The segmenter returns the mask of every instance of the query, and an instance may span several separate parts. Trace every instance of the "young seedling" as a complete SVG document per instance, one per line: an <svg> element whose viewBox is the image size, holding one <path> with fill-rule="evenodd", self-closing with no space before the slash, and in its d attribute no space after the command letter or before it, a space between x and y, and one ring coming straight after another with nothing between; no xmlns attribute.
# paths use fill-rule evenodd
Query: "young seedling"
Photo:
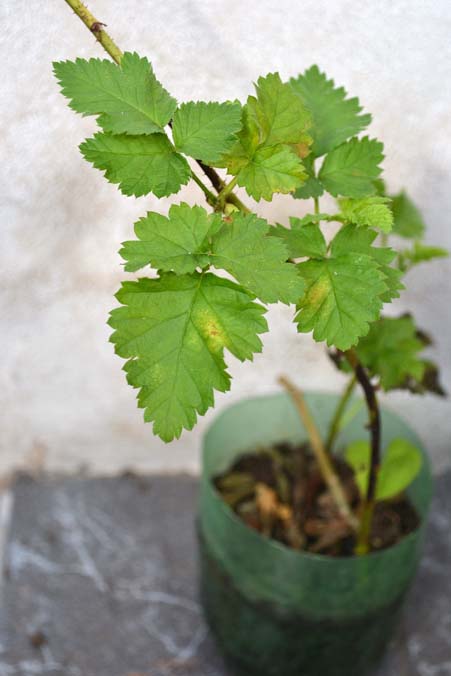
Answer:
<svg viewBox="0 0 451 676"><path fill-rule="evenodd" d="M116 296L120 306L111 312L112 339L117 354L126 360L124 368L130 385L138 390L138 403L156 433L167 443L195 425L197 418L214 405L214 391L229 391L231 378L226 369L225 351L244 361L262 350L261 334L269 330L264 316L270 303L294 304L296 328L332 349L331 355L338 367L350 374L350 380L335 414L325 444L313 433L312 445L342 515L358 533L358 553L368 552L372 511L375 501L405 488L418 469L418 456L404 440L393 442L380 469L380 419L376 389L407 388L414 392L434 391L441 394L436 366L419 355L430 339L417 330L411 317L382 318L382 307L400 295L406 271L418 263L447 254L441 249L422 244L424 227L420 214L404 193L389 197L380 178L384 144L361 134L372 120L362 110L357 98L350 98L315 66L285 83L276 72L259 78L247 102L177 102L156 78L149 60L134 53L122 53L99 22L80 1L66 0L114 60L82 59L54 63L55 74L72 110L95 117L100 131L80 145L81 154L125 195L168 197L193 180L203 194L206 205L172 204L167 215L148 211L135 224L135 238L125 242L120 252L128 273L151 268L158 274L124 282ZM362 387L369 412L370 443L349 448L347 454L363 496L361 513L351 513L330 456L356 383ZM290 194L297 200L313 200L313 213L289 219L291 228L270 224L254 212L254 202L270 201L276 193ZM386 245L390 233L413 240L413 247L397 251ZM319 201L325 192L338 199L334 214L322 213ZM338 224L338 231L328 243L321 225L329 221ZM234 191L239 186L253 201L246 206ZM284 382L296 399L294 385Z"/></svg>

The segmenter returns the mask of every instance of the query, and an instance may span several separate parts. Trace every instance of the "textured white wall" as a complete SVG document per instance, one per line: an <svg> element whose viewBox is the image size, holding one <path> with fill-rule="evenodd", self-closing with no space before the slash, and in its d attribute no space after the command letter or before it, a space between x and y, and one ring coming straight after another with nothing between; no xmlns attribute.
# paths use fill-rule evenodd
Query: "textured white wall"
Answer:
<svg viewBox="0 0 451 676"><path fill-rule="evenodd" d="M166 212L171 201L200 199L198 188L184 189L171 200L125 198L81 158L76 145L95 128L93 119L82 119L68 109L51 75L51 60L104 55L101 49L62 0L33 3L22 0L3 0L0 7L2 82L1 180L1 275L0 471L20 464L29 453L43 451L49 468L74 470L84 464L101 473L129 466L151 469L197 468L200 435L214 414L210 412L192 433L185 433L179 441L167 446L154 438L136 408L133 391L125 384L119 359L113 355L106 319L120 280L125 278L117 252L122 241L130 237L134 220L150 208ZM92 0L90 7L105 24L123 50L135 50L150 57L159 78L179 100L245 98L258 75L278 69L285 78L315 62L360 99L375 118L370 131L386 143L385 174L392 191L405 186L415 198L430 225L428 241L451 246L450 212L451 121L450 114L451 5L445 0L388 0L356 3L352 0L206 1ZM329 364L322 347L295 332L289 309L283 306L270 309L271 333L266 336L264 352L251 363L232 362L233 392L217 397L217 410L242 396L274 390L277 373L290 372L304 388L338 389L343 381ZM433 267L424 266L409 274L409 290L397 305L398 310L413 309L421 325L429 326L437 337L435 355L443 367L445 384L451 389L450 338L450 263L444 260ZM412 419L414 427L428 443L438 469L450 461L450 403L436 399L391 394L390 406ZM285 197L257 207L261 214L281 222L304 207Z"/></svg>

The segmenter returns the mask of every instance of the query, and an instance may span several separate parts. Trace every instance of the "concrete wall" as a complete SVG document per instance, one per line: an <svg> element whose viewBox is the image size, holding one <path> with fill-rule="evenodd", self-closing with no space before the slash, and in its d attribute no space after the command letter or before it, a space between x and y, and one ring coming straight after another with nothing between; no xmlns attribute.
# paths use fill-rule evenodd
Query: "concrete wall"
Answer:
<svg viewBox="0 0 451 676"><path fill-rule="evenodd" d="M200 435L215 413L210 412L191 434L168 446L155 439L136 408L133 391L125 384L120 360L113 355L106 318L123 273L117 252L121 242L131 236L133 222L149 208L166 212L171 201L200 199L197 187L183 189L176 197L158 202L152 197L125 198L81 158L76 145L95 128L93 119L82 119L68 109L51 75L51 60L104 55L100 48L62 0L32 3L21 0L3 0L0 7L2 81L1 246L1 338L3 359L0 374L0 471L34 458L57 470L74 470L82 466L104 473L128 466L168 470L197 468ZM349 0L209 1L92 0L91 7L112 33L123 50L135 50L150 57L161 81L179 100L245 98L258 75L278 69L285 79L315 62L360 99L375 118L370 131L385 142L385 174L392 191L406 186L422 209L429 224L428 241L451 246L450 140L451 136L449 66L451 55L451 7L445 0L387 0L357 3ZM242 396L274 390L276 375L289 371L303 387L338 391L343 381L330 365L322 349L307 336L299 336L290 322L292 310L282 306L270 310L271 333L266 336L264 352L251 364L230 360L234 383L231 394L217 396L217 410ZM450 337L450 266L446 260L419 268L408 276L409 288L395 309L413 309L421 325L428 326L438 338L434 357L442 363L445 383L451 388ZM450 462L450 406L448 401L397 394L390 396L390 406L410 418L432 451L436 469ZM304 208L285 197L257 206L260 214L283 223Z"/></svg>

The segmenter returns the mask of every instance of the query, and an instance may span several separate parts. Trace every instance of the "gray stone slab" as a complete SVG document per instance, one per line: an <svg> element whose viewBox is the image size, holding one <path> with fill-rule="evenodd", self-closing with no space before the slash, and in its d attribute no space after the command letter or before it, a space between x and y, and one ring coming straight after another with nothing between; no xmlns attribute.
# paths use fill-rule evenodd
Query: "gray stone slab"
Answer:
<svg viewBox="0 0 451 676"><path fill-rule="evenodd" d="M205 626L197 597L195 537L193 520L196 504L197 480L186 476L129 477L96 479L71 478L32 480L22 476L13 488L14 508L4 559L5 568L0 619L0 676L32 676L38 674L57 676L223 676L228 673ZM377 676L451 676L451 477L450 473L439 478L425 555L416 583L408 601L403 624Z"/></svg>

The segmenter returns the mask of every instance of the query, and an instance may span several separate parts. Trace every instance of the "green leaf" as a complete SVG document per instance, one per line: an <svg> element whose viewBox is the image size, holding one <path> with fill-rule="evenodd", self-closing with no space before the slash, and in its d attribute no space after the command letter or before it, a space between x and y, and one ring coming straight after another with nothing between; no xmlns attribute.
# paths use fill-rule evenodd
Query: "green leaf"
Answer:
<svg viewBox="0 0 451 676"><path fill-rule="evenodd" d="M361 199L343 198L339 200L340 208L345 219L351 223L361 226L365 226L377 229L386 234L391 231L393 224L393 215L389 206L391 201L389 198L378 196L373 196Z"/></svg>
<svg viewBox="0 0 451 676"><path fill-rule="evenodd" d="M425 224L420 212L404 191L402 191L392 197L392 209L394 218L393 233L403 237L412 239L421 238L424 234L425 228Z"/></svg>
<svg viewBox="0 0 451 676"><path fill-rule="evenodd" d="M214 390L225 392L230 388L230 379L224 360L224 348L241 360L252 359L255 352L261 352L262 345L258 335L267 330L263 307L251 301L249 295L238 285L210 274L176 275L169 273L157 279L141 279L135 282L125 282L116 297L123 306L113 310L109 322L114 331L111 338L118 355L128 360L124 367L129 384L139 389L138 405L145 410L145 421L154 423L153 431L165 441L179 437L183 428L192 429L197 419L197 414L202 415L214 404Z"/></svg>
<svg viewBox="0 0 451 676"><path fill-rule="evenodd" d="M213 265L229 272L243 286L264 302L270 303L280 301L287 304L298 301L304 290L304 282L298 274L296 266L287 262L288 253L284 244L280 238L269 235L270 226L266 221L253 214L244 215L239 213L234 216L232 224L226 224L213 239L210 259Z"/></svg>
<svg viewBox="0 0 451 676"><path fill-rule="evenodd" d="M382 464L378 476L376 492L376 501L387 500L400 494L411 484L421 469L422 457L417 447L407 440L400 438L396 438L390 442L384 454ZM356 481L362 496L366 494L369 476L371 450L367 441L356 441L349 445L345 452L345 458L354 470Z"/></svg>
<svg viewBox="0 0 451 676"><path fill-rule="evenodd" d="M351 251L356 254L360 253L366 255L372 256L378 264L379 270L383 273L386 290L381 296L382 302L389 302L393 299L399 297L400 291L405 288L401 281L402 273L397 269L390 266L396 256L396 252L390 248L386 247L374 247L372 244L378 235L374 230L358 227L354 225L349 225L342 228L336 235L331 244L331 251L333 255L338 256Z"/></svg>
<svg viewBox="0 0 451 676"><path fill-rule="evenodd" d="M281 82L280 76L276 73L259 79L256 87L257 97L250 96L242 111L242 128L238 135L238 139L227 154L214 165L226 167L230 174L237 176L239 186L244 187L250 196L257 200L264 199L269 201L275 192L288 193L300 187L307 178L307 174L301 159L307 153L311 138L308 133L311 121L310 117L301 100L288 84Z"/></svg>
<svg viewBox="0 0 451 676"><path fill-rule="evenodd" d="M423 244L423 243L416 241L411 249L405 249L399 252L399 266L402 271L405 272L409 270L416 265L425 262L439 258L448 257L449 253L446 249L440 247Z"/></svg>
<svg viewBox="0 0 451 676"><path fill-rule="evenodd" d="M299 258L303 257L318 258L324 258L327 253L327 245L318 223L321 215L309 215L301 219L294 217L290 217L290 222L291 228L286 228L280 225L273 228L274 234L284 240L290 258Z"/></svg>
<svg viewBox="0 0 451 676"><path fill-rule="evenodd" d="M126 195L142 196L151 192L158 197L166 196L178 192L181 186L188 182L191 174L190 168L184 157L176 153L168 138L163 134L142 135L138 136L116 135L99 133L80 145L80 149L85 159L92 163L94 167L105 171L105 177L112 183L118 183L121 191Z"/></svg>
<svg viewBox="0 0 451 676"><path fill-rule="evenodd" d="M305 183L294 192L293 196L297 199L306 199L320 197L324 192L323 186L314 174L314 157L312 153L302 161L308 177Z"/></svg>
<svg viewBox="0 0 451 676"><path fill-rule="evenodd" d="M168 218L152 211L135 224L136 240L125 242L119 254L127 261L125 270L135 271L149 264L162 271L173 271L178 274L192 273L197 268L211 265L229 272L242 286L265 302L297 302L304 289L303 281L299 276L295 266L287 262L287 250L280 238L269 235L270 227L266 221L253 214L236 214L231 221L224 222L218 214L208 214L202 207L183 204L170 206Z"/></svg>
<svg viewBox="0 0 451 676"><path fill-rule="evenodd" d="M367 336L361 339L357 347L357 351L361 361L369 370L371 375L379 377L381 386L386 390L401 387L407 378L412 378L420 382L424 376L425 365L419 354L424 348L422 341L418 338L415 325L411 317L407 315L399 318L382 318L373 324Z"/></svg>
<svg viewBox="0 0 451 676"><path fill-rule="evenodd" d="M293 151L288 146L280 145L276 146L259 148L250 160L238 173L238 185L245 188L249 195L258 201L262 198L270 202L274 193L289 193L296 189L302 183L306 176L302 163Z"/></svg>
<svg viewBox="0 0 451 676"><path fill-rule="evenodd" d="M311 144L311 138L308 132L312 124L311 116L300 98L293 90L288 83L282 83L279 73L272 73L258 79L256 86L257 97L249 96L247 102L247 107L258 131L258 145L270 146L281 144Z"/></svg>
<svg viewBox="0 0 451 676"><path fill-rule="evenodd" d="M374 180L378 178L382 170L379 166L383 159L383 144L376 140L365 137L361 139L354 138L331 151L325 158L319 173L319 179L329 193L335 196L339 195L356 198L371 196L375 191Z"/></svg>
<svg viewBox="0 0 451 676"><path fill-rule="evenodd" d="M310 260L299 264L298 268L307 285L306 291L298 306L299 311L296 317L299 332L313 331L313 336L316 341L326 341L327 345L334 345L341 350L346 350L357 343L360 338L368 333L371 323L378 319L383 303L399 294L399 272L388 266L396 253L388 248L373 247L372 243L377 236L377 232L349 224L340 230L330 244L330 257L322 260Z"/></svg>
<svg viewBox="0 0 451 676"><path fill-rule="evenodd" d="M105 131L117 134L151 134L162 131L171 118L177 105L176 100L171 97L156 78L148 59L139 57L137 53L124 53L120 66L106 60L97 59L69 61L54 63L54 72L65 96L70 99L70 108L84 115L98 115L98 123Z"/></svg>
<svg viewBox="0 0 451 676"><path fill-rule="evenodd" d="M154 212L149 212L135 224L135 233L138 239L125 242L119 253L126 260L125 271L135 271L147 265L166 271L173 271L179 274L192 273L198 267L204 267L210 263L209 254L209 238L213 232L224 225L221 218L218 214L208 214L206 210L199 206L192 207L185 203L170 206L168 218Z"/></svg>
<svg viewBox="0 0 451 676"><path fill-rule="evenodd" d="M357 343L358 339L368 332L370 323L378 318L382 305L381 295L387 288L384 282L384 276L371 256L349 253L335 258L333 257L321 260L310 260L298 265L299 271L306 283L306 291L298 306L299 311L296 317L299 332L313 332L313 337L317 342L326 341L328 346L334 345L341 350L346 350Z"/></svg>
<svg viewBox="0 0 451 676"><path fill-rule="evenodd" d="M307 108L311 111L313 118L313 125L312 132L314 140L312 148L313 154L318 157L332 150L351 137L356 135L371 123L371 114L360 114L362 109L357 98L347 98L347 93L343 87L335 87L334 80L328 80L325 74L321 72L315 64L297 78L291 80L291 84L294 89L301 97Z"/></svg>
<svg viewBox="0 0 451 676"><path fill-rule="evenodd" d="M173 137L177 150L192 157L212 164L228 151L236 140L236 133L241 129L241 105L237 102L232 103L202 102L189 102L181 105L175 113L173 121Z"/></svg>
<svg viewBox="0 0 451 676"><path fill-rule="evenodd" d="M360 494L363 499L366 495L369 477L369 473L371 450L368 441L364 440L357 440L350 443L345 450L344 455L345 459L354 472L354 478L359 489Z"/></svg>

